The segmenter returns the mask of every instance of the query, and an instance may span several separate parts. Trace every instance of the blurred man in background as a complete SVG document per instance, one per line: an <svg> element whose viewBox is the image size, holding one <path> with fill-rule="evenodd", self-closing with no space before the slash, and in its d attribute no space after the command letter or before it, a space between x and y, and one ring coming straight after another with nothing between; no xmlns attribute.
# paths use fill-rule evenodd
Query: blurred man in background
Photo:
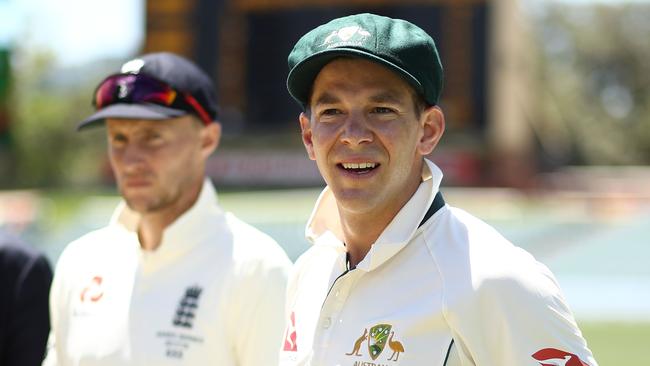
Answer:
<svg viewBox="0 0 650 366"><path fill-rule="evenodd" d="M28 246L17 237L0 228L0 366L33 366L40 365L43 360L48 333L50 328L48 308L48 295L52 277L52 271L49 263L45 257L34 249Z"/></svg>
<svg viewBox="0 0 650 366"><path fill-rule="evenodd" d="M525 251L512 245L491 227L463 211L446 205L439 190L443 172L425 157L433 151L443 134L445 126L443 111L437 106L442 88L443 70L434 41L423 30L409 22L368 14L360 14L333 20L307 33L296 44L288 58L290 70L287 83L291 95L305 108L299 119L303 142L310 158L315 161L327 184L316 205L305 231L314 245L299 258L288 285L287 312L288 325L281 357L282 365L478 365L485 366L596 365L551 272Z"/></svg>
<svg viewBox="0 0 650 366"><path fill-rule="evenodd" d="M274 240L219 208L215 189L205 175L206 160L219 144L220 134L214 88L210 78L192 62L169 52L143 55L124 64L119 73L109 76L97 87L93 102L97 112L79 124L80 130L104 122L107 132L110 161L123 202L117 208L108 226L88 234L69 245L62 254L56 268L51 294L52 333L46 365L163 365L167 364L260 366L276 364L284 325L283 316L286 275L291 262Z"/></svg>

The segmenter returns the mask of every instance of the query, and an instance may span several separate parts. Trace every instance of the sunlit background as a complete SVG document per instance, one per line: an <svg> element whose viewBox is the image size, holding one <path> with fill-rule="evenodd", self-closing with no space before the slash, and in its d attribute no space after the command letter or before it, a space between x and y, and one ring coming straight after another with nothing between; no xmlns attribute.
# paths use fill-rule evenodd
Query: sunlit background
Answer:
<svg viewBox="0 0 650 366"><path fill-rule="evenodd" d="M106 158L103 128L76 134L73 126L91 111L91 93L102 77L117 70L122 62L143 52L168 50L196 60L213 78L217 86L225 135L221 147L209 160L209 174L219 187L221 204L274 237L294 260L308 246L303 237L304 223L323 184L313 163L307 159L300 142L296 117L299 110L284 88L287 52L304 32L334 17L365 11L412 20L431 34L437 42L445 68L445 86L441 103L447 119L447 133L430 158L444 169L443 191L448 201L491 223L515 244L526 248L554 271L600 365L650 365L650 200L650 1L419 0L175 0L0 0L0 226L20 234L56 262L61 249L71 240L106 223L118 199Z"/></svg>

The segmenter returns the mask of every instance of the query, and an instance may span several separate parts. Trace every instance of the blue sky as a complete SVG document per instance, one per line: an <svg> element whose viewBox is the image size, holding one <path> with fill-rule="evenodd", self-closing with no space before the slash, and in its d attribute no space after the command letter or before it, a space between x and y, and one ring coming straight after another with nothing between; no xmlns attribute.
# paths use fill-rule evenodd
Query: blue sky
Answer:
<svg viewBox="0 0 650 366"><path fill-rule="evenodd" d="M144 0L0 0L0 45L49 50L55 55L59 64L69 66L85 63L103 57L122 57L137 52L142 42L144 31Z"/></svg>
<svg viewBox="0 0 650 366"><path fill-rule="evenodd" d="M0 46L12 44L31 49L47 49L54 53L59 64L66 66L72 66L85 63L102 57L125 57L134 54L140 48L144 33L144 12L145 0L0 0ZM650 0L559 0L564 2L583 3L597 2L604 3L646 2ZM535 2L548 0L521 0Z"/></svg>

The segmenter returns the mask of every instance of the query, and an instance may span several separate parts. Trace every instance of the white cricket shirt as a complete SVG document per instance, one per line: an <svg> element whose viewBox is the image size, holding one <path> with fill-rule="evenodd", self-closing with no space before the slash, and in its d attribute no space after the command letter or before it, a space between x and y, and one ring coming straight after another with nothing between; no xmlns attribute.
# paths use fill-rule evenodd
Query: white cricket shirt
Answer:
<svg viewBox="0 0 650 366"><path fill-rule="evenodd" d="M138 215L120 203L109 225L86 235L72 243L64 250L57 264L51 292L51 308L52 330L50 337L50 349L44 365L181 365L255 366L276 364L284 326L284 297L287 273L291 264L284 252L273 239L222 210L217 204L216 191L206 179L196 204L165 230L161 244L155 251L142 251L137 236Z"/></svg>
<svg viewBox="0 0 650 366"><path fill-rule="evenodd" d="M448 365L514 366L564 365L569 366L596 365L553 276L548 269L525 251L511 244L491 227L461 210L445 205L418 228L437 191L443 174L433 163L425 161L432 177L423 181L417 191L386 228L356 268L347 270L345 245L337 236L338 216L332 192L326 188L319 198L307 228L307 235L314 245L299 258L290 277L287 295L287 326L280 365L345 366Z"/></svg>

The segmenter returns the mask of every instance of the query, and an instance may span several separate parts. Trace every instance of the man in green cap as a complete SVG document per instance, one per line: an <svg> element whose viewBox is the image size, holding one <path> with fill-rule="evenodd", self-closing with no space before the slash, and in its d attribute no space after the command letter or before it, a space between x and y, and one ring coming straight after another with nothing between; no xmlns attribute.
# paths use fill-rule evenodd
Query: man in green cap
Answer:
<svg viewBox="0 0 650 366"><path fill-rule="evenodd" d="M303 141L310 159L315 160L327 186L318 199L305 233L313 246L298 259L287 293L287 328L281 356L281 365L498 365L502 366L543 365L597 365L553 276L548 269L523 250L512 245L491 227L462 210L446 205L439 190L443 172L425 157L433 151L445 131L444 114L438 105L444 73L434 41L422 29L406 21L369 14L359 14L333 20L310 31L299 40L289 56L288 90L305 110L299 117Z"/></svg>

